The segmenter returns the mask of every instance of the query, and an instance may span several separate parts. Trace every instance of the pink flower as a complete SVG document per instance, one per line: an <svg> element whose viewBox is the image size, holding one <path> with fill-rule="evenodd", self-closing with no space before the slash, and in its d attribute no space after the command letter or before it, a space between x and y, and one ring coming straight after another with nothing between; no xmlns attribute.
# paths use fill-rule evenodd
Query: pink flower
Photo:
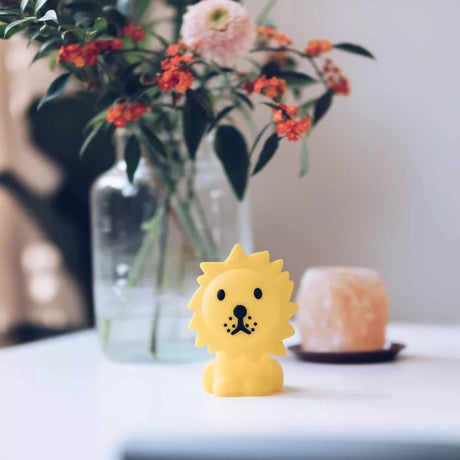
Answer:
<svg viewBox="0 0 460 460"><path fill-rule="evenodd" d="M246 55L253 45L255 38L255 26L244 7L236 1L228 0L203 0L189 8L183 18L183 23L181 31L184 42L189 46L197 45L197 50L205 60L213 61L222 66L229 66L242 57Z"/></svg>

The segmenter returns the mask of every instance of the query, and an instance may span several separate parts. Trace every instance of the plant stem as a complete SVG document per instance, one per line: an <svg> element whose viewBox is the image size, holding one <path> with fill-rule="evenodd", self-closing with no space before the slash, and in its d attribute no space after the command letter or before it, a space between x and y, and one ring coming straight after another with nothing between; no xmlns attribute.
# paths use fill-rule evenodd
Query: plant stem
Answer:
<svg viewBox="0 0 460 460"><path fill-rule="evenodd" d="M141 247L135 259L128 278L127 285L130 288L135 286L144 269L152 248L155 243L162 217L163 211L159 211L154 217L144 224L146 231Z"/></svg>
<svg viewBox="0 0 460 460"><path fill-rule="evenodd" d="M191 212L193 203L194 203L197 210L199 220L203 229L204 234L209 252L209 260L213 260L217 261L219 255L209 223L199 197L194 188L196 173L196 166L195 162L191 162L190 172L187 177L187 209Z"/></svg>
<svg viewBox="0 0 460 460"><path fill-rule="evenodd" d="M183 17L184 14L186 10L186 3L184 2L179 2L177 3L179 4L175 5L176 11L174 18L173 31L173 42L177 42L180 36L180 30L182 25Z"/></svg>
<svg viewBox="0 0 460 460"><path fill-rule="evenodd" d="M114 54L122 54L131 53L146 54L159 57L164 57L164 54L160 52L152 50L143 49L135 48L130 48L132 49L128 49L112 50L113 55Z"/></svg>
<svg viewBox="0 0 460 460"><path fill-rule="evenodd" d="M208 253L201 240L201 236L196 227L187 205L182 202L175 189L175 185L170 177L168 177L168 173L163 170L160 165L152 162L152 167L153 167L157 178L165 190L165 192L169 197L169 202L172 208L175 212L185 231L197 258L199 261L209 260Z"/></svg>
<svg viewBox="0 0 460 460"><path fill-rule="evenodd" d="M267 18L271 10L275 5L277 0L267 0L267 1L264 7L256 19L256 24L259 25L263 24Z"/></svg>
<svg viewBox="0 0 460 460"><path fill-rule="evenodd" d="M327 90L329 89L323 73L318 66L313 55L308 54L297 50L293 48L285 47L280 48L272 47L261 47L259 48L255 48L250 51L251 53L256 52L275 52L284 51L292 53L300 57L308 59L316 73Z"/></svg>
<svg viewBox="0 0 460 460"><path fill-rule="evenodd" d="M175 212L178 218L181 223L194 251L196 258L200 261L211 260L207 251L201 240L201 236L198 231L188 208L186 204L182 202L175 189L175 186L168 174L164 171L158 165L152 164L155 170L156 176L169 196L169 201L172 208Z"/></svg>
<svg viewBox="0 0 460 460"><path fill-rule="evenodd" d="M159 249L158 267L156 281L156 303L151 327L150 340L150 352L154 357L157 353L157 338L158 320L159 320L162 302L163 285L165 272L165 266L167 246L168 224L168 219L169 197L166 198L160 224Z"/></svg>
<svg viewBox="0 0 460 460"><path fill-rule="evenodd" d="M250 129L253 139L255 139L257 135L257 127L253 119L253 118L245 106L241 105L240 105L238 109L239 110L240 110L246 120L247 123Z"/></svg>
<svg viewBox="0 0 460 460"><path fill-rule="evenodd" d="M315 71L317 75L321 80L327 91L329 88L325 79L323 73L318 66L314 58L310 56L307 56L308 59Z"/></svg>
<svg viewBox="0 0 460 460"><path fill-rule="evenodd" d="M204 246L201 241L201 237L194 223L189 211L176 194L171 196L171 207L173 208L182 224L185 231L190 241L192 247L198 260L201 261L210 260L209 254Z"/></svg>
<svg viewBox="0 0 460 460"><path fill-rule="evenodd" d="M181 250L179 256L179 260L177 274L177 285L182 289L183 285L185 277L186 255L187 252L189 247L184 240L182 240L181 245Z"/></svg>
<svg viewBox="0 0 460 460"><path fill-rule="evenodd" d="M199 198L197 194L195 194L194 199L199 216L203 225L204 231L205 234L210 247L211 260L216 261L218 260L219 256L218 248L217 248L206 214Z"/></svg>

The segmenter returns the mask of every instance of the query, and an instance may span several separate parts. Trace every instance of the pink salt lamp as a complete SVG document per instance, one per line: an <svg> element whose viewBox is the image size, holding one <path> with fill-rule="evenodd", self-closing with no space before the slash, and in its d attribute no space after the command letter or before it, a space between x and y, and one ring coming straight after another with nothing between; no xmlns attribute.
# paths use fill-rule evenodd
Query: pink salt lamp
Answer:
<svg viewBox="0 0 460 460"><path fill-rule="evenodd" d="M369 351L382 349L385 342L385 331L388 318L388 297L385 285L381 278L375 271L363 268L343 267L319 267L307 270L303 276L296 300L299 306L299 310L296 316L302 339L302 349L306 351L329 352Z"/></svg>

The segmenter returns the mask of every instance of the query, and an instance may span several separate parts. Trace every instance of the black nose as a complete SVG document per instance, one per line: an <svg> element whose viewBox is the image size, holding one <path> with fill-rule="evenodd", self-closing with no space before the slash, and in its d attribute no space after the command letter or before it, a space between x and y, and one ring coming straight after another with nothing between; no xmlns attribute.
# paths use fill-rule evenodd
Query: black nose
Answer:
<svg viewBox="0 0 460 460"><path fill-rule="evenodd" d="M247 310L245 306L241 305L237 305L234 309L233 312L234 316L239 319L240 318L244 318L246 315L247 314Z"/></svg>

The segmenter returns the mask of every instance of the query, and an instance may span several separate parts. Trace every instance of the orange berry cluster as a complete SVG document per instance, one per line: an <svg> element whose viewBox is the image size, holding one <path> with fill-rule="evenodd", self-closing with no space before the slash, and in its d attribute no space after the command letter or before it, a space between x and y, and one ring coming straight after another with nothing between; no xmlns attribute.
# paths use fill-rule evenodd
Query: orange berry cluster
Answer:
<svg viewBox="0 0 460 460"><path fill-rule="evenodd" d="M142 26L138 26L131 24L130 24L122 28L122 33L124 36L131 37L132 41L135 42L140 42L144 40L145 38L145 30Z"/></svg>
<svg viewBox="0 0 460 460"><path fill-rule="evenodd" d="M94 41L85 45L81 45L77 43L73 43L65 46L61 46L56 57L56 62L60 63L65 62L72 62L77 67L81 68L86 66L93 67L96 63L100 54L109 51L122 49L123 45L121 40L115 39L116 40Z"/></svg>
<svg viewBox="0 0 460 460"><path fill-rule="evenodd" d="M348 95L350 94L350 85L348 79L341 71L338 67L334 65L331 59L326 59L323 67L323 71L328 87L337 94Z"/></svg>
<svg viewBox="0 0 460 460"><path fill-rule="evenodd" d="M274 121L277 122L283 121L287 118L288 120L290 117L297 116L298 112L298 108L296 106L290 105L280 104L282 105L278 105L280 109L274 109L272 108L271 110L274 115L273 116Z"/></svg>
<svg viewBox="0 0 460 460"><path fill-rule="evenodd" d="M293 41L285 34L275 34L274 39L279 45L284 46L293 44Z"/></svg>
<svg viewBox="0 0 460 460"><path fill-rule="evenodd" d="M279 109L272 109L273 117L274 120L277 124L276 132L280 135L285 135L288 141L298 141L301 135L307 132L311 127L312 123L310 117L303 117L299 120L295 120L291 117L297 116L298 112L298 107L291 105L288 106L283 104L279 105Z"/></svg>
<svg viewBox="0 0 460 460"><path fill-rule="evenodd" d="M147 106L140 102L135 102L129 105L126 101L124 102L120 102L109 108L106 115L106 121L114 124L118 128L124 127L128 123L134 122L141 117L147 112L150 111L150 107Z"/></svg>
<svg viewBox="0 0 460 460"><path fill-rule="evenodd" d="M294 42L285 34L280 34L276 33L276 28L273 26L263 25L265 26L260 26L256 27L256 32L260 40L264 42L267 42L273 39L281 46L291 45Z"/></svg>
<svg viewBox="0 0 460 460"><path fill-rule="evenodd" d="M314 39L316 40L311 40L309 41L305 50L305 53L311 55L317 55L321 53L330 52L332 49L332 44L329 40L325 39Z"/></svg>
<svg viewBox="0 0 460 460"><path fill-rule="evenodd" d="M276 33L276 30L274 26L264 25L256 27L256 33L261 40L265 41L270 39L274 37Z"/></svg>
<svg viewBox="0 0 460 460"><path fill-rule="evenodd" d="M179 54L182 54L189 50L189 48L185 43L183 40L179 40L179 42L177 43L171 44L167 47L166 52L168 56L175 56Z"/></svg>
<svg viewBox="0 0 460 460"><path fill-rule="evenodd" d="M311 119L308 117L304 117L297 121L292 119L286 121L278 122L276 130L277 134L286 135L287 141L298 141L301 135L307 132L311 127Z"/></svg>
<svg viewBox="0 0 460 460"><path fill-rule="evenodd" d="M180 93L184 93L192 84L195 79L189 67L194 63L194 59L190 56L185 55L180 53L186 52L188 48L181 42L170 45L167 49L167 53L170 57L164 59L161 63L162 72L157 75L157 84L160 89L164 91L169 91L174 90Z"/></svg>
<svg viewBox="0 0 460 460"><path fill-rule="evenodd" d="M268 97L273 99L278 98L282 99L286 90L287 86L286 81L282 79L275 77L268 78L264 75L260 76L262 77L255 79L254 84L253 91L260 94L263 94Z"/></svg>

